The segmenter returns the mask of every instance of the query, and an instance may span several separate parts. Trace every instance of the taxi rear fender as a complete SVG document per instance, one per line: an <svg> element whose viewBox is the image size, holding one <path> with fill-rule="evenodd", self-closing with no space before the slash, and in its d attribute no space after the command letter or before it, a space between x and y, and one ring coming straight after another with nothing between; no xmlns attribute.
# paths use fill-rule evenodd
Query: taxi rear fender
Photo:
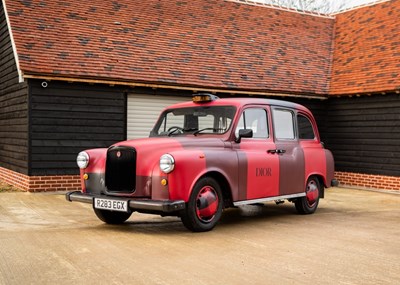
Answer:
<svg viewBox="0 0 400 285"><path fill-rule="evenodd" d="M310 177L316 177L318 180L320 184L322 189L321 188L320 198L324 198L325 188L325 187L329 187L327 183L326 177L321 173L311 173L309 175L305 181L307 182ZM306 186L305 184L304 188L304 190Z"/></svg>
<svg viewBox="0 0 400 285"><path fill-rule="evenodd" d="M330 150L324 148L326 160L326 177L325 184L324 182L325 187L330 187L335 179L334 178L334 158Z"/></svg>

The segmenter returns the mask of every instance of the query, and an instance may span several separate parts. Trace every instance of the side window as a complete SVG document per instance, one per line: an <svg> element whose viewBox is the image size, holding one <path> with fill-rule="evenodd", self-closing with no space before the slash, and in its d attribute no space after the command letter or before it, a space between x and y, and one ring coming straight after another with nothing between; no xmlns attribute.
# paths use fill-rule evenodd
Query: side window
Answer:
<svg viewBox="0 0 400 285"><path fill-rule="evenodd" d="M313 140L315 139L315 135L312 124L308 118L304 116L299 114L297 117L298 118L299 138L299 139L306 140Z"/></svg>
<svg viewBox="0 0 400 285"><path fill-rule="evenodd" d="M289 110L278 109L274 109L272 113L273 115L274 127L275 135L276 139L287 139L291 140L295 139L294 125L293 120L293 114L294 113Z"/></svg>
<svg viewBox="0 0 400 285"><path fill-rule="evenodd" d="M265 110L260 108L251 108L245 110L242 114L239 120L235 133L237 138L240 129L253 129L253 138L268 138L269 136L267 117L267 114Z"/></svg>

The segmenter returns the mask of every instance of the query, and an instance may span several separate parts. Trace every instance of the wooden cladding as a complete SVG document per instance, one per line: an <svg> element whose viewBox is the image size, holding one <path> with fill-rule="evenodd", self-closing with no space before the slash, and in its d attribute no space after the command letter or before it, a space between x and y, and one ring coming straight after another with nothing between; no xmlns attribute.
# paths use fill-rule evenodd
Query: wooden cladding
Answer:
<svg viewBox="0 0 400 285"><path fill-rule="evenodd" d="M15 61L10 37L4 13L3 5L1 3L0 8L0 99L0 166L26 174L28 173L28 92L26 83L19 83L18 78L17 66Z"/></svg>
<svg viewBox="0 0 400 285"><path fill-rule="evenodd" d="M39 81L34 81L30 84L31 96L31 170L33 175L78 174L75 164L75 157L78 152L84 149L99 147L107 147L116 142L126 139L126 100L121 89L102 85L74 84L58 82L49 82L48 88L43 88ZM295 99L291 100L304 105L312 110L317 121L322 140L328 149L332 151L335 158L336 171L395 176L400 176L400 155L398 142L400 138L400 95L396 94L346 98L331 98L327 101Z"/></svg>
<svg viewBox="0 0 400 285"><path fill-rule="evenodd" d="M328 100L329 116L329 122L327 128L323 131L327 137L326 145L333 153L335 159L336 171L395 176L400 176L400 94L389 94L387 95L380 95L346 98L332 98Z"/></svg>
<svg viewBox="0 0 400 285"><path fill-rule="evenodd" d="M126 106L124 93L121 89L100 85L78 84L50 81L46 88L42 87L41 81L35 80L30 80L30 92L31 100L30 111L31 171L30 175L39 175L78 174L79 170L75 162L76 156L80 151L92 148L107 147L126 138Z"/></svg>

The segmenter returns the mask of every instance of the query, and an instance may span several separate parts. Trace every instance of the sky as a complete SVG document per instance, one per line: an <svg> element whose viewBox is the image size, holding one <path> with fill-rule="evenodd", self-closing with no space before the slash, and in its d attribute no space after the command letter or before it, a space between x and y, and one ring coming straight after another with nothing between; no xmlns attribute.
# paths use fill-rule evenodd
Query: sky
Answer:
<svg viewBox="0 0 400 285"><path fill-rule="evenodd" d="M349 0L351 1L346 1L347 3L345 5L346 8L350 8L356 6L362 5L368 3L374 2L377 0ZM332 2L337 2L335 1L329 1Z"/></svg>
<svg viewBox="0 0 400 285"><path fill-rule="evenodd" d="M329 0L328 2L330 2L333 8L334 6L335 10L338 9L339 5L345 3L343 8L340 10L346 9L365 4L374 2L377 0L357 0L341 1ZM321 2L326 2L326 1L323 1L321 0Z"/></svg>
<svg viewBox="0 0 400 285"><path fill-rule="evenodd" d="M342 4L345 3L343 8L340 10L346 9L365 4L380 1L380 2L385 0L346 0L348 1L342 0L319 0L320 3L323 3L330 2L333 9L329 9L332 11L337 11ZM265 2L267 3L271 0L252 0L254 1L261 2Z"/></svg>

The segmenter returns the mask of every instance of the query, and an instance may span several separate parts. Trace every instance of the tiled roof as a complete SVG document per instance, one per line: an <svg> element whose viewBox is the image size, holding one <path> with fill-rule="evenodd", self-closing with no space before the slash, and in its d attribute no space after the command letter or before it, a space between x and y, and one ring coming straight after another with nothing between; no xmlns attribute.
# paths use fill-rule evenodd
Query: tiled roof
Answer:
<svg viewBox="0 0 400 285"><path fill-rule="evenodd" d="M96 0L87 1L77 0L43 0L39 1L23 0L5 0L18 55L21 70L25 76L31 75L116 81L126 83L160 84L165 85L262 92L277 92L320 95L327 94L331 55L331 50L334 20L325 18L220 0L116 0L112 1Z"/></svg>
<svg viewBox="0 0 400 285"><path fill-rule="evenodd" d="M386 2L368 7L356 9L336 15L336 23L334 49L330 94L348 94L382 92L387 91L400 90L400 1L396 0Z"/></svg>

